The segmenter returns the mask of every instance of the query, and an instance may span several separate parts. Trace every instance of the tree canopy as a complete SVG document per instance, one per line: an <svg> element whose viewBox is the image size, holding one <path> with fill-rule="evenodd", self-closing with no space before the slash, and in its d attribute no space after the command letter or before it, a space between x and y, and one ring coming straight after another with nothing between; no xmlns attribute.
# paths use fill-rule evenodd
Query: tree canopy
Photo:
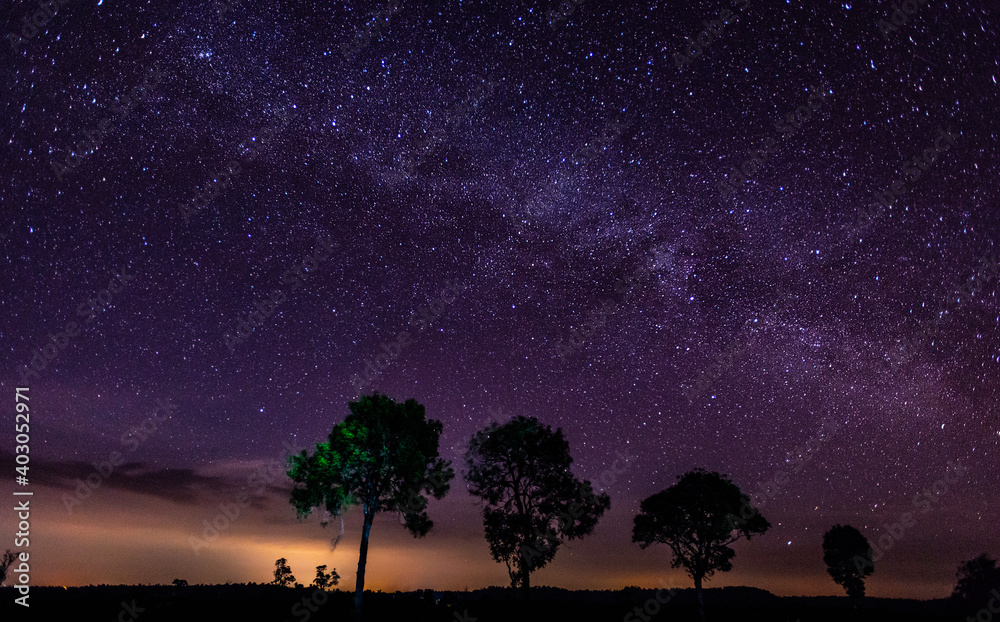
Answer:
<svg viewBox="0 0 1000 622"><path fill-rule="evenodd" d="M957 580L952 596L973 604L985 602L990 598L991 590L1000 588L1000 568L997 560L984 553L961 564L956 574Z"/></svg>
<svg viewBox="0 0 1000 622"><path fill-rule="evenodd" d="M837 524L830 528L823 536L823 559L828 572L835 582L844 588L848 596L855 600L862 598L865 593L864 579L874 572L873 550L866 538L854 526Z"/></svg>
<svg viewBox="0 0 1000 622"><path fill-rule="evenodd" d="M704 619L702 582L717 571L730 571L735 552L729 545L742 538L749 540L755 535L764 534L771 524L750 505L749 499L737 485L721 474L696 468L680 476L677 483L643 500L640 505L640 513L634 517L633 541L644 548L656 543L668 544L673 554L672 567L683 567L694 580L701 617ZM751 509L747 518L735 518L746 513Z"/></svg>
<svg viewBox="0 0 1000 622"><path fill-rule="evenodd" d="M484 501L483 518L485 535L493 558L507 566L512 587L520 587L526 598L530 588L530 573L544 566L553 559L563 540L579 538L591 533L603 513L611 505L607 493L596 494L590 482L577 479L569 470L573 460L561 429L553 430L533 417L518 416L503 424L494 423L476 433L469 443L466 455L467 477L470 492Z"/></svg>
<svg viewBox="0 0 1000 622"><path fill-rule="evenodd" d="M302 519L316 509L324 510L323 525L327 524L330 516L340 516L349 507L360 505L364 518L355 594L355 617L360 620L369 535L375 515L386 511L403 516L405 527L416 537L427 535L433 524L426 512L428 494L439 500L445 495L454 474L449 462L439 458L439 439L442 428L441 421L425 419L425 407L412 398L401 404L377 392L348 404L350 413L343 422L334 425L326 443L317 444L314 454L305 452L289 458L291 468L288 472L294 483L290 501Z"/></svg>
<svg viewBox="0 0 1000 622"><path fill-rule="evenodd" d="M330 573L326 572L327 565L320 565L316 567L316 576L311 585L316 588L325 590L336 586L339 582L340 577L334 568Z"/></svg>
<svg viewBox="0 0 1000 622"><path fill-rule="evenodd" d="M295 583L296 580L290 568L287 564L287 558L280 558L275 561L275 566L273 584L281 586L288 587Z"/></svg>

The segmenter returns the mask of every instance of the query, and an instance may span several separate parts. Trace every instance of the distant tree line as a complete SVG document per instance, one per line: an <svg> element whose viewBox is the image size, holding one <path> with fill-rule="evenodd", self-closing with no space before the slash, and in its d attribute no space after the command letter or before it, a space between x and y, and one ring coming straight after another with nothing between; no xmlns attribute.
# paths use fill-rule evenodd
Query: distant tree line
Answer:
<svg viewBox="0 0 1000 622"><path fill-rule="evenodd" d="M348 403L349 414L310 455L306 450L290 458L288 474L294 484L290 500L301 520L318 508L333 517L358 504L364 517L354 599L355 620L361 621L368 543L375 514L395 513L415 538L425 536L434 525L426 512L429 495L439 500L448 492L454 473L450 463L438 456L442 422L426 418L424 406L412 399L399 403L377 392ZM482 502L484 534L494 560L506 566L512 585L525 601L530 599L530 574L551 562L562 543L589 535L611 503L608 494L595 492L592 484L571 474L572 457L561 429L555 430L532 417L516 416L505 423L492 423L472 436L465 455L465 478L470 492ZM700 620L706 619L702 583L716 572L730 571L735 553L730 544L765 534L770 525L739 487L722 474L698 468L681 475L678 482L643 500L633 523L632 540L643 549L659 542L670 547L673 568L683 567L694 583ZM844 589L855 609L865 593L864 580L874 572L873 548L855 527L837 524L823 534L822 558L832 579ZM989 596L988 586L996 587L998 576L996 561L984 555L962 565L954 596L969 602ZM296 582L284 558L276 561L274 584L290 585ZM313 585L324 589L337 584L340 576L320 565Z"/></svg>

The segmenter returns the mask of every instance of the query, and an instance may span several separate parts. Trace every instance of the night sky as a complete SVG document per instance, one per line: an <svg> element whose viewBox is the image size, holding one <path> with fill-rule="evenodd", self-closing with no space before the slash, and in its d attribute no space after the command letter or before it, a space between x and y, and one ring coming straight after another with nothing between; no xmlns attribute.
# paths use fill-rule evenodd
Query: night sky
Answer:
<svg viewBox="0 0 1000 622"><path fill-rule="evenodd" d="M747 585L786 595L842 594L822 564L822 532L839 522L888 544L868 583L868 595L930 598L950 594L958 564L982 552L998 555L1000 301L998 295L1000 10L990 2L904 2L894 20L890 2L761 1L500 3L112 2L53 2L54 16L25 1L4 9L0 210L0 396L11 407L16 386L30 386L33 584L269 582L275 559L284 557L304 584L326 563L353 588L361 521L357 509L326 528L296 520L282 466L287 453L322 442L361 392L416 399L444 426L441 452L458 466L471 433L521 413L565 431L577 474L609 492L612 505L590 537L565 546L532 584L596 589L691 584L662 545L643 550L630 541L639 502L697 466L725 473L756 501L771 530L737 547L734 571L716 575L706 586ZM366 586L371 589L459 589L508 584L507 569L490 558L477 505L458 476L445 500L430 502L434 530L417 540L386 514L374 521ZM250 496L230 525L200 548L193 539L243 494ZM13 489L14 432L4 426L0 461ZM14 532L15 513L0 512L4 534ZM76 494L88 475L97 488Z"/></svg>

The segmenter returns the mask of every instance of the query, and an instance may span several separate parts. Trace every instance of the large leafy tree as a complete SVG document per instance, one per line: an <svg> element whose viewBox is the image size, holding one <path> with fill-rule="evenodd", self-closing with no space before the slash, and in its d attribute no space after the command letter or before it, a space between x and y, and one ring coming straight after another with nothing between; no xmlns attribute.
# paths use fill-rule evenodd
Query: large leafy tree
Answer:
<svg viewBox="0 0 1000 622"><path fill-rule="evenodd" d="M395 513L403 518L405 527L416 537L425 536L433 525L426 512L428 494L439 500L445 495L454 474L449 462L439 458L439 441L442 425L438 420L426 420L424 406L411 398L399 404L385 395L375 393L348 404L350 413L343 422L334 426L326 443L317 444L315 452L309 456L305 451L289 458L291 468L287 473L295 483L290 500L301 520L315 509L326 511L322 524L327 525L330 516L339 516L350 507L361 505L363 524L355 594L355 619L361 621L366 563L370 532L376 514L384 512Z"/></svg>
<svg viewBox="0 0 1000 622"><path fill-rule="evenodd" d="M1000 589L1000 567L997 560L984 553L961 564L956 574L957 580L952 596L973 605L978 606L990 599L992 590Z"/></svg>
<svg viewBox="0 0 1000 622"><path fill-rule="evenodd" d="M824 534L822 546L824 562L827 566L827 571L836 583L842 586L849 597L856 602L865 595L864 579L874 572L873 550L868 541L860 531L853 526L836 524Z"/></svg>
<svg viewBox="0 0 1000 622"><path fill-rule="evenodd" d="M683 567L694 581L700 617L705 620L702 580L710 577L717 571L730 571L735 551L729 546L741 538L751 539L754 535L763 534L771 524L751 507L749 499L738 486L721 474L697 468L682 475L676 484L643 500L640 505L640 513L635 516L632 539L644 549L655 543L667 544L673 553L672 568ZM747 517L733 520L737 515Z"/></svg>
<svg viewBox="0 0 1000 622"><path fill-rule="evenodd" d="M466 452L467 479L470 492L484 501L483 516L485 534L493 558L507 566L512 588L520 588L525 600L530 596L530 572L543 567L552 560L564 539L576 539L591 533L603 513L611 505L607 493L596 494L589 481L580 481L569 471L572 460L568 444L560 428L554 431L534 418L519 416L502 425L495 422L473 435Z"/></svg>

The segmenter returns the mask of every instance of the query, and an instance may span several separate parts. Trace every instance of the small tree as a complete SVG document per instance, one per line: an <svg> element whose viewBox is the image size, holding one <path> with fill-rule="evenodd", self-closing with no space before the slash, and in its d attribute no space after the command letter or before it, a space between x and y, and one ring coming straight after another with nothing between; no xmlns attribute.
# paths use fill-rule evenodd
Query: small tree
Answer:
<svg viewBox="0 0 1000 622"><path fill-rule="evenodd" d="M331 588L339 583L340 576L335 569L328 573L326 572L327 566L325 565L316 566L316 576L312 584L313 587L324 590Z"/></svg>
<svg viewBox="0 0 1000 622"><path fill-rule="evenodd" d="M0 585L2 585L6 579L7 573L10 567L18 557L18 552L7 549L0 557Z"/></svg>
<svg viewBox="0 0 1000 622"><path fill-rule="evenodd" d="M765 533L771 524L751 507L749 499L734 483L719 473L696 469L682 475L676 484L643 500L640 506L640 512L634 519L632 541L645 548L655 543L667 543L673 554L672 567L684 567L695 584L700 619L705 620L702 582L718 571L730 571L735 553L729 545L744 537L749 540L755 535Z"/></svg>
<svg viewBox="0 0 1000 622"><path fill-rule="evenodd" d="M962 600L969 604L974 604L985 602L990 598L991 590L1000 588L1000 568L997 560L984 553L975 558L964 562L960 565L956 574L957 580L952 596Z"/></svg>
<svg viewBox="0 0 1000 622"><path fill-rule="evenodd" d="M272 583L284 587L291 587L296 581L289 566L288 567L286 558L281 558L275 561L274 579Z"/></svg>
<svg viewBox="0 0 1000 622"><path fill-rule="evenodd" d="M366 564L371 527L377 513L393 511L405 519L404 526L416 537L427 535L433 524L426 513L427 501L424 492L440 500L448 490L453 473L448 461L439 458L439 441L442 425L438 420L426 420L424 406L411 398L401 405L384 395L375 393L348 404L350 413L343 422L334 426L326 443L317 444L315 454L307 455L306 451L289 458L291 468L287 473L294 483L290 500L301 520L315 509L325 510L328 515L339 516L349 507L360 504L363 515L362 533L354 600L356 621L361 621Z"/></svg>
<svg viewBox="0 0 1000 622"><path fill-rule="evenodd" d="M530 596L530 573L544 566L553 559L563 539L576 539L591 533L599 518L611 504L607 493L595 494L589 481L579 481L570 471L571 459L568 444L559 428L554 432L536 419L519 416L502 425L493 423L473 436L466 451L467 479L472 494L481 498L485 505L483 511L484 530L493 559L506 564L513 588L520 587L525 600Z"/></svg>
<svg viewBox="0 0 1000 622"><path fill-rule="evenodd" d="M829 529L823 536L823 559L828 572L835 582L843 587L848 595L856 604L865 594L864 579L874 572L873 550L866 538L854 526L838 524Z"/></svg>
<svg viewBox="0 0 1000 622"><path fill-rule="evenodd" d="M189 585L188 584L187 580L181 579L174 579L172 583L173 587L186 587Z"/></svg>

